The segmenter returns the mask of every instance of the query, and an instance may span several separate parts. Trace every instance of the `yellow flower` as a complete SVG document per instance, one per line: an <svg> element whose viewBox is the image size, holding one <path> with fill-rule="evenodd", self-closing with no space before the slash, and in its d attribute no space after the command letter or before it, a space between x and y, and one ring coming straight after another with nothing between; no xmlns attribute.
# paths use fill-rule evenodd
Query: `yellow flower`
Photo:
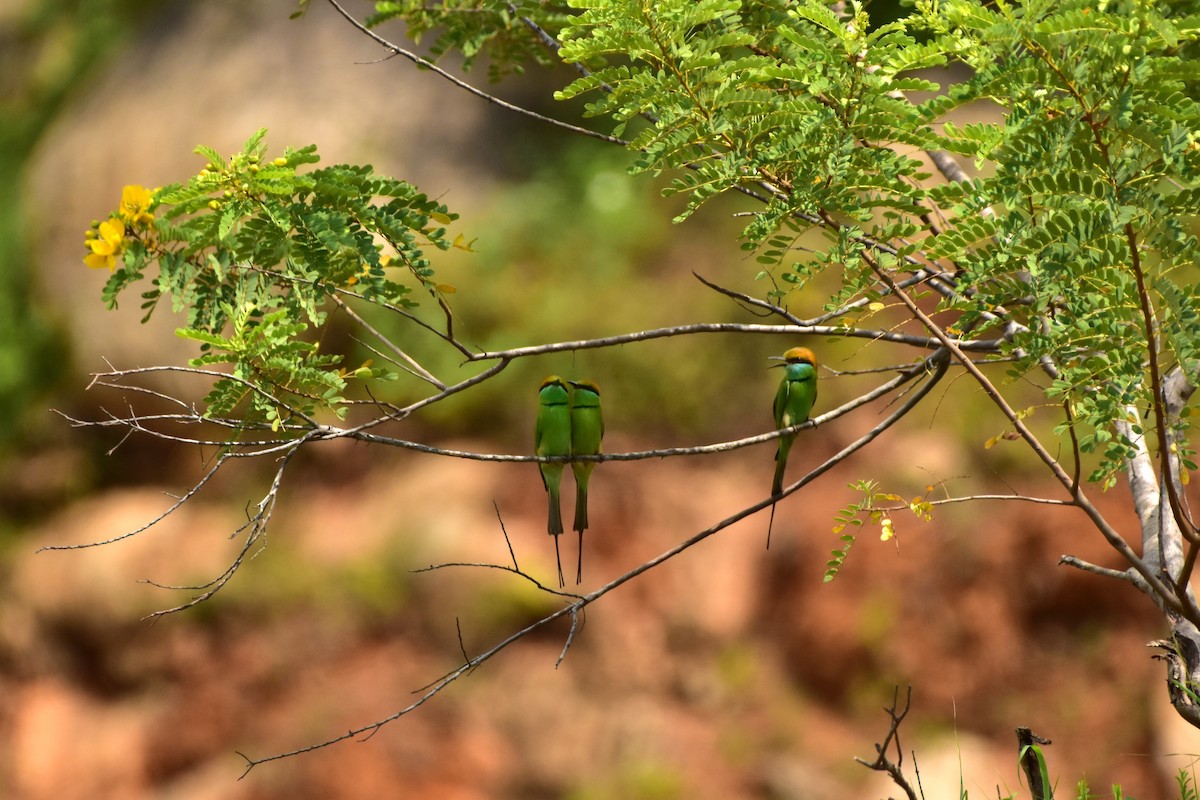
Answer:
<svg viewBox="0 0 1200 800"><path fill-rule="evenodd" d="M86 239L86 244L92 252L84 258L84 262L89 268L114 270L116 265L116 259L124 244L125 226L121 219L113 218L100 223L96 237Z"/></svg>
<svg viewBox="0 0 1200 800"><path fill-rule="evenodd" d="M126 185L122 191L122 197L118 213L121 219L131 225L141 227L149 225L154 218L149 209L153 201L153 193L140 185Z"/></svg>

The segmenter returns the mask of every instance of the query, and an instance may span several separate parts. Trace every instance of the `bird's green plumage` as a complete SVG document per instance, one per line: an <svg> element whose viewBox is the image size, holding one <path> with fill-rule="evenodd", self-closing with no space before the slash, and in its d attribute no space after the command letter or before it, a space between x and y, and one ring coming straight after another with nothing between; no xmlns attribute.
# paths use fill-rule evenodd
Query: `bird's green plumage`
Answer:
<svg viewBox="0 0 1200 800"><path fill-rule="evenodd" d="M817 364L815 356L808 348L799 347L788 350L783 356L785 375L778 388L773 406L776 429L782 429L807 421L817 396ZM776 465L772 487L772 496L782 494L784 475L789 452L798 434L792 433L780 438L776 458Z"/></svg>
<svg viewBox="0 0 1200 800"><path fill-rule="evenodd" d="M570 404L571 442L572 455L595 455L600 453L604 429L598 385L588 381L571 381L572 388ZM587 502L589 481L596 462L571 462L576 484L576 499L574 529L580 533L580 552L576 583L581 582L582 541L583 531L588 528Z"/></svg>
<svg viewBox="0 0 1200 800"><path fill-rule="evenodd" d="M557 376L550 376L543 381L539 390L539 400L535 431L535 453L540 456L569 456L571 451L571 423L569 401L569 390L566 382ZM548 534L556 536L563 532L560 504L560 486L565 463L538 462L544 484L549 496Z"/></svg>

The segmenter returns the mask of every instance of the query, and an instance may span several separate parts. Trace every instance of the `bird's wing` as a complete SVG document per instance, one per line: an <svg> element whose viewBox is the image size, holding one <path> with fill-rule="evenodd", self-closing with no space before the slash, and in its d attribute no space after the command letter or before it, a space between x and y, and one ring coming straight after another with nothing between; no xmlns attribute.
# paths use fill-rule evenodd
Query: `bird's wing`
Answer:
<svg viewBox="0 0 1200 800"><path fill-rule="evenodd" d="M773 408L773 413L776 429L784 427L783 421L787 406L790 392L790 382L785 378L780 384L775 397Z"/></svg>

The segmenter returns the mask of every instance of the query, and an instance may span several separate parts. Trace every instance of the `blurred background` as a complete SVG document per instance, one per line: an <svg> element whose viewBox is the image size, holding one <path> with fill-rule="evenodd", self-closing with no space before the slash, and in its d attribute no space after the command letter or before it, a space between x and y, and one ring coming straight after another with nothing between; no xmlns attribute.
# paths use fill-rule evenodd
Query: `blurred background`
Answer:
<svg viewBox="0 0 1200 800"><path fill-rule="evenodd" d="M945 481L954 493L1023 491L1057 496L1016 445L982 446L1005 426L967 381L949 381L910 419L779 507L769 552L761 513L719 534L592 606L560 666L567 625L540 631L372 737L258 767L240 782L244 753L256 759L311 744L396 713L445 672L558 606L519 580L475 570L413 571L439 562L508 562L498 511L523 567L551 581L553 564L540 479L531 464L487 465L339 442L308 449L290 471L266 545L211 602L151 624L142 617L190 597L145 583L192 584L216 578L238 551L231 534L268 486L272 463L239 463L160 525L108 547L37 554L39 546L100 541L147 525L201 477L212 454L104 429L76 429L55 411L93 420L124 409L124 397L86 389L92 372L179 362L193 355L168 307L142 326L135 294L108 312L99 299L105 276L82 266L84 230L116 206L123 184L166 185L198 171L197 143L229 153L265 125L271 152L316 143L325 163L370 163L450 205L476 252L437 256L438 280L455 286L456 332L471 345L493 348L588 338L692 321L760 321L692 276L762 296L757 264L737 247L739 202L713 203L680 227L669 223L682 206L651 179L626 177L627 154L496 109L381 51L322 3L290 22L294 4L147 0L9 0L0 6L0 669L0 798L129 798L869 798L897 792L853 757L873 758L895 687L913 686L913 710L900 732L906 760L931 797L1022 795L1013 729L1021 724L1050 739L1049 768L1064 788L1084 777L1101 793L1116 781L1138 797L1166 796L1200 740L1168 707L1163 671L1143 645L1164 633L1156 611L1130 588L1055 566L1062 553L1118 567L1097 534L1073 513L1016 503L942 507L931 524L898 515L891 543L864 529L836 581L822 583L836 512L860 498L847 484L868 477L909 499ZM529 453L537 382L551 372L603 385L609 452L710 443L768 431L775 380L765 357L807 343L833 371L910 361L918 354L854 342L706 335L532 359L404 423L397 436L483 452ZM583 590L592 590L766 494L774 448L763 446L711 457L602 464L594 476ZM882 404L803 435L792 454L791 476L833 454L882 418ZM533 71L492 88L505 98L559 117L579 112L548 99L569 75ZM824 373L818 411L828 410L872 383ZM1131 531L1128 492L1121 486L1098 498L1106 514ZM444 377L461 371L456 354L429 343L414 345ZM814 314L823 297L790 299L798 314ZM420 396L423 386L399 383L396 398Z"/></svg>

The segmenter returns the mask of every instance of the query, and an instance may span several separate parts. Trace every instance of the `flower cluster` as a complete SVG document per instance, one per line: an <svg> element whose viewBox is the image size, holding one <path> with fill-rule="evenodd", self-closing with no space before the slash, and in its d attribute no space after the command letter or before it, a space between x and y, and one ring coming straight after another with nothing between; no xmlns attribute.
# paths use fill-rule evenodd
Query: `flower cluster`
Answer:
<svg viewBox="0 0 1200 800"><path fill-rule="evenodd" d="M155 193L139 185L128 185L123 188L121 201L116 213L106 220L97 223L85 234L85 245L90 251L83 261L89 268L115 270L118 258L124 249L127 230L147 228L155 219L151 211L155 204Z"/></svg>

